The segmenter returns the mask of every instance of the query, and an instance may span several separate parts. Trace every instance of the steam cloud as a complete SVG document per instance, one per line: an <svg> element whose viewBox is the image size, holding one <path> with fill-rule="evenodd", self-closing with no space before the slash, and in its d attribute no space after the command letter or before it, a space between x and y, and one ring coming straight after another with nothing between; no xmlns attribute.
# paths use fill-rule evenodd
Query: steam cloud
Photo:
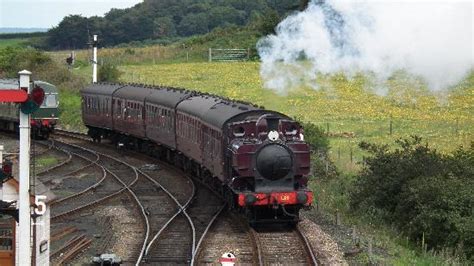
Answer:
<svg viewBox="0 0 474 266"><path fill-rule="evenodd" d="M402 69L412 74L423 77L431 90L438 91L457 83L474 67L473 40L473 24L474 8L471 1L432 2L428 1L419 2L401 1L366 1L329 0L323 1L312 0L306 10L289 16L276 27L276 35L268 36L260 40L257 47L262 60L261 73L265 87L284 93L290 88L302 85L307 85L317 88L316 73L327 74L342 72L349 76L361 71L374 73L379 81L386 80L394 71Z"/></svg>

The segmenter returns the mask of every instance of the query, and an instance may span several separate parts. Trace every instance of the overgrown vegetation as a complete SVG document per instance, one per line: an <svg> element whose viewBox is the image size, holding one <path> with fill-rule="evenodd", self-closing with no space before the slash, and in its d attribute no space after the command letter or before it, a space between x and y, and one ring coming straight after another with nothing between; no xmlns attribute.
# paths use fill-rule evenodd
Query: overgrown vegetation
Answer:
<svg viewBox="0 0 474 266"><path fill-rule="evenodd" d="M0 50L0 76L11 77L16 77L18 72L23 69L27 69L35 72L39 71L50 65L51 59L47 55L40 51L35 49L28 48L14 47L8 46Z"/></svg>
<svg viewBox="0 0 474 266"><path fill-rule="evenodd" d="M121 75L121 71L113 64L108 62L105 62L105 63L99 66L98 73L98 81L101 82L118 82Z"/></svg>
<svg viewBox="0 0 474 266"><path fill-rule="evenodd" d="M418 137L409 139L402 139L395 141L400 147L390 151L388 145L378 145L365 142L360 142L360 147L371 154L364 161L364 167L350 190L350 200L351 208L364 213L374 219L382 219L386 222L394 225L416 243L424 242L427 248L439 250L449 248L457 255L473 261L474 249L474 215L472 207L474 203L474 143L469 147L461 147L452 153L442 154L431 148Z"/></svg>

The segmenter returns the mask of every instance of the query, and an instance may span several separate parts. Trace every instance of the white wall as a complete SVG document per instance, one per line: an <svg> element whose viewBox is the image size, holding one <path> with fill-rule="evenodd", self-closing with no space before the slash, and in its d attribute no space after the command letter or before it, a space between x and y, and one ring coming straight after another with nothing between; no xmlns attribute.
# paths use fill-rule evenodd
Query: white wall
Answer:
<svg viewBox="0 0 474 266"><path fill-rule="evenodd" d="M37 218L36 221L36 257L37 265L49 265L50 243L50 210L48 206L44 215ZM44 252L40 252L42 248ZM43 248L41 246L44 242Z"/></svg>

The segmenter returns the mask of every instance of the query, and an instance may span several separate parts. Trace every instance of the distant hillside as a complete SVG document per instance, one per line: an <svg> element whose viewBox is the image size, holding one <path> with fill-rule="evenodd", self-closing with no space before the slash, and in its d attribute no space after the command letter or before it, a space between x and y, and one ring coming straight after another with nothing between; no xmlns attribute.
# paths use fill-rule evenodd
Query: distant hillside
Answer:
<svg viewBox="0 0 474 266"><path fill-rule="evenodd" d="M189 0L145 0L133 7L125 9L112 9L103 17L96 16L88 18L78 15L71 15L66 17L55 27L48 31L48 48L53 49L71 49L86 48L92 34L99 34L101 46L111 46L134 41L153 40L167 40L209 33L216 28L228 27L232 25L241 26L260 20L270 19L272 21L280 19L289 13L302 8L307 4L307 0Z"/></svg>
<svg viewBox="0 0 474 266"><path fill-rule="evenodd" d="M26 33L41 32L45 32L49 30L46 28L22 28L4 27L0 27L0 34L4 34L19 33Z"/></svg>

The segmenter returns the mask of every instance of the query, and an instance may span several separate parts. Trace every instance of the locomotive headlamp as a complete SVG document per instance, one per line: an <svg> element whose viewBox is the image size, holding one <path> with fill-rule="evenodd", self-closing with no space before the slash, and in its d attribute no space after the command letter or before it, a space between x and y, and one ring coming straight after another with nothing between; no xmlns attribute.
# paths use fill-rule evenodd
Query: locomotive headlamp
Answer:
<svg viewBox="0 0 474 266"><path fill-rule="evenodd" d="M268 133L268 137L271 141L275 141L279 139L279 133L277 131L273 130Z"/></svg>
<svg viewBox="0 0 474 266"><path fill-rule="evenodd" d="M297 193L297 199L300 204L303 204L307 202L308 198L308 197L305 192L304 192L301 191Z"/></svg>

